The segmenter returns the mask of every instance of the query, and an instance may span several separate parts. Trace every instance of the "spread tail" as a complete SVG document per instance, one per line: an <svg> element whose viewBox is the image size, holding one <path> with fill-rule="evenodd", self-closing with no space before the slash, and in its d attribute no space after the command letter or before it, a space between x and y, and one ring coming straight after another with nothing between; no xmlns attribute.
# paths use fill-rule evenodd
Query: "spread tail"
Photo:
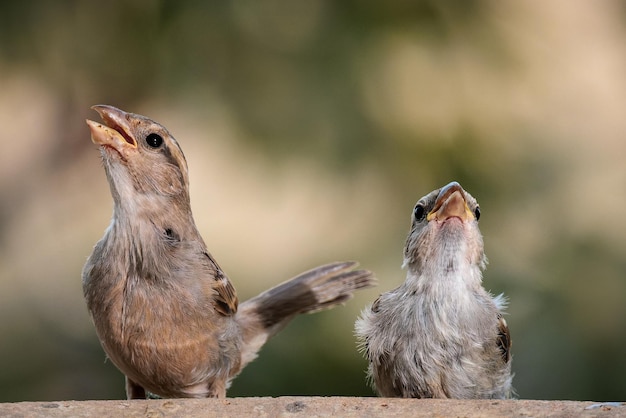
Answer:
<svg viewBox="0 0 626 418"><path fill-rule="evenodd" d="M366 270L353 270L359 264L355 262L336 262L312 269L278 285L241 304L236 315L237 321L240 325L243 332L242 361L242 367L254 359L265 342L290 322L296 315L304 313L312 313L342 304L351 298L356 290L374 286L376 281L372 273Z"/></svg>

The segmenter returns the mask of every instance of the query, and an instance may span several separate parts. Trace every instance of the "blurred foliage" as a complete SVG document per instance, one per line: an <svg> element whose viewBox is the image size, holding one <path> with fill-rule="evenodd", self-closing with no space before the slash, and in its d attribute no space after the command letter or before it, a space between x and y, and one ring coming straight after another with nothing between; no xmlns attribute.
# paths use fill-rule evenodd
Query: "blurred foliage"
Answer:
<svg viewBox="0 0 626 418"><path fill-rule="evenodd" d="M490 261L484 286L509 297L516 389L522 398L615 400L626 398L625 308L626 181L623 107L626 103L623 7L616 1L507 4L494 1L415 1L239 0L230 2L172 1L51 2L33 1L0 3L0 137L5 147L0 167L0 401L123 398L123 376L104 357L81 300L80 267L105 226L111 202L83 121L94 103L106 103L156 118L176 134L190 161L196 218L213 252L232 277L240 295L249 296L295 272L332 259L354 258L380 275L380 288L356 297L347 307L298 319L273 340L233 384L229 396L296 395L373 395L365 381L365 362L356 351L351 327L357 313L380 292L393 288L401 281L400 259L411 208L420 195L456 179L480 201L484 216L480 220Z"/></svg>

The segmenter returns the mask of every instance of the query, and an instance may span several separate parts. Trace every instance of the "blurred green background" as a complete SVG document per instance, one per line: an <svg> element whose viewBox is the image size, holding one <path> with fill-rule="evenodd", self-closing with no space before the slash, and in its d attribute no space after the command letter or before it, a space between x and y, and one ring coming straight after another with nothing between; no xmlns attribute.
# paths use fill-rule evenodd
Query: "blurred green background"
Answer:
<svg viewBox="0 0 626 418"><path fill-rule="evenodd" d="M109 223L112 203L96 146L92 145L84 118L99 119L89 106L104 103L149 116L169 128L186 152L190 168L192 204L196 221L208 245L244 299L319 263L353 258L377 273L381 283L338 309L298 319L263 349L259 358L234 381L229 396L296 395L374 395L364 380L366 364L354 347L353 323L359 312L379 294L403 282L402 251L412 208L419 196L456 179L482 204L481 226L490 263L485 273L485 288L510 296L509 321L513 339L515 386L520 398L626 400L626 115L626 6L620 1L416 1L242 0L229 2L185 1L33 1L0 3L0 281L0 401L124 398L123 377L104 357L82 299L80 268Z"/></svg>

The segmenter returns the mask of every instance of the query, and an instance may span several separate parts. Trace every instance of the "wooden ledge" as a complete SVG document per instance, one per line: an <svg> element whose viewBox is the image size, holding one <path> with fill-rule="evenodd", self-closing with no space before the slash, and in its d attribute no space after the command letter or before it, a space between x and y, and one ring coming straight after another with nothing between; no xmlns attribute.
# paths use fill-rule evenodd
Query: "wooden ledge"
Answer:
<svg viewBox="0 0 626 418"><path fill-rule="evenodd" d="M248 398L146 400L130 401L71 401L0 403L0 417L98 417L113 416L136 417L313 417L428 417L432 416L447 417L607 417L626 416L626 403L601 403L572 401L498 400L448 400L336 397L252 397Z"/></svg>

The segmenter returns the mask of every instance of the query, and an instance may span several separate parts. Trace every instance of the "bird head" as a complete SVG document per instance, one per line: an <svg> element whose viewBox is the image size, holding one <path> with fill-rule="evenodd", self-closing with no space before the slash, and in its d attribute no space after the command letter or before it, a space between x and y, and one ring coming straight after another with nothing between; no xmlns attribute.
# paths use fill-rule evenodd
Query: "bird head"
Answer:
<svg viewBox="0 0 626 418"><path fill-rule="evenodd" d="M145 209L154 204L164 208L163 204L189 207L188 176L186 159L178 143L165 127L143 116L125 112L112 106L104 105L96 105L91 108L98 112L104 122L86 121L90 129L92 141L99 146L117 210L121 208L131 211L140 205Z"/></svg>
<svg viewBox="0 0 626 418"><path fill-rule="evenodd" d="M463 264L477 265L483 268L486 262L482 237L478 225L478 221L480 217L480 209L477 201L456 182L452 182L431 192L420 199L415 206L411 218L411 228L406 243L404 254L404 265L422 272L428 268L438 271L451 272Z"/></svg>

